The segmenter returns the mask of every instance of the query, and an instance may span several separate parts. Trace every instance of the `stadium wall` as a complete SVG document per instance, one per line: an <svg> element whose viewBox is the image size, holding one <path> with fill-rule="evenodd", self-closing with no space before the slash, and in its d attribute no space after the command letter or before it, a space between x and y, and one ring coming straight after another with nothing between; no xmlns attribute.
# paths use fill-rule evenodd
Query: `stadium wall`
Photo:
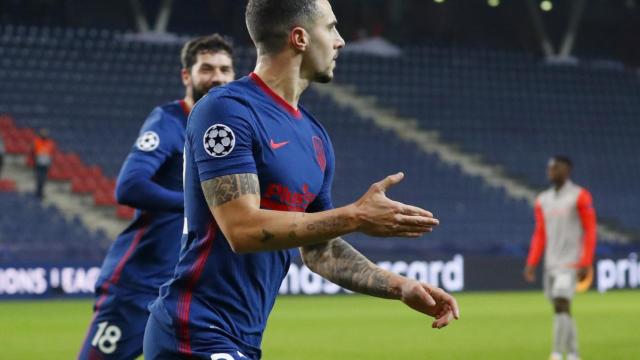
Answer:
<svg viewBox="0 0 640 360"><path fill-rule="evenodd" d="M527 284L522 279L523 259L514 257L463 256L459 253L452 256L421 259L416 257L398 258L373 257L379 265L394 272L439 286L450 292L474 291L526 290L541 289L541 283ZM22 299L92 297L95 282L99 275L99 264L82 263L56 264L17 263L0 265L0 300ZM616 256L598 258L595 263L593 288L601 292L617 289L640 287L640 262L635 252ZM280 289L281 295L326 295L345 294L349 292L313 273L298 260L292 266Z"/></svg>

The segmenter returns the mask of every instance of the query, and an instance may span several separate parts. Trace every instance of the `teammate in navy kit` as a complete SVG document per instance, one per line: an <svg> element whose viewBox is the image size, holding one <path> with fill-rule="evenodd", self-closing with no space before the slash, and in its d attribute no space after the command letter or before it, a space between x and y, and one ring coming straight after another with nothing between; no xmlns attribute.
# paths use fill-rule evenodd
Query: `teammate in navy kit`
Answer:
<svg viewBox="0 0 640 360"><path fill-rule="evenodd" d="M234 79L232 48L223 38L216 34L191 40L183 48L181 56L182 64L182 80L186 90L185 97L154 109L141 127L139 136L124 164L119 175L116 192L118 202L137 208L135 218L128 228L123 231L107 253L95 288L96 300L93 319L79 355L79 359L133 359L141 354L144 330L148 316L148 304L157 297L159 287L171 277L180 252L180 237L184 222L184 203L182 173L185 129L189 112L193 105L211 88L228 83Z"/></svg>
<svg viewBox="0 0 640 360"><path fill-rule="evenodd" d="M357 231L376 236L419 237L439 224L429 211L387 199L385 190L403 179L400 172L375 184L356 203L334 209L331 198L331 188L334 172L334 154L330 139L320 123L297 102L310 82L330 82L337 55L344 43L336 28L336 20L328 0L249 0L246 13L247 26L258 51L258 60L254 72L248 76L212 91L195 106L188 122L185 141L185 211L186 221L180 258L173 279L162 286L159 298L151 304L144 342L145 359L206 359L211 360L260 359L262 335L280 285L288 270L295 248L299 247L304 261L309 268L333 282L353 291L389 299L399 299L412 308L435 318L433 327L441 328L459 315L455 300L442 290L386 271L373 264L339 236Z"/></svg>

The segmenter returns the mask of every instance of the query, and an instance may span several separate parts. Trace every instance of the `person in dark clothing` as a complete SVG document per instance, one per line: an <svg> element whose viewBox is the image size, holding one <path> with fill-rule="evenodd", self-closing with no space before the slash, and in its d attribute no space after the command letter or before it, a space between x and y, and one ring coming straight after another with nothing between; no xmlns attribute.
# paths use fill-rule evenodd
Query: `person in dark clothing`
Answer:
<svg viewBox="0 0 640 360"><path fill-rule="evenodd" d="M36 196L41 199L44 197L44 187L46 182L49 169L53 161L53 156L55 149L55 145L54 140L50 139L48 131L45 129L40 129L39 133L34 142L32 153L34 165L36 184Z"/></svg>

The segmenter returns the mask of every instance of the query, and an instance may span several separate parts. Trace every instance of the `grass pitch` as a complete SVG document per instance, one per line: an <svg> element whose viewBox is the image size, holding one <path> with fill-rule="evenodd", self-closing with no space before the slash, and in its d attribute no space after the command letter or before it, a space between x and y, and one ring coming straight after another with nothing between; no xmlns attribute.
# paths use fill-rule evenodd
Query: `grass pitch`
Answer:
<svg viewBox="0 0 640 360"><path fill-rule="evenodd" d="M541 292L523 292L519 293L470 293L456 294L461 310L461 320L442 330L432 330L428 319L396 302L357 296L323 297L280 297L270 319L263 344L264 360L388 359L547 359L550 351L552 314L550 308ZM37 301L0 303L0 346L2 359L74 359L91 316L91 301ZM640 359L640 291L619 291L605 294L589 293L577 296L573 309L578 325L582 359Z"/></svg>

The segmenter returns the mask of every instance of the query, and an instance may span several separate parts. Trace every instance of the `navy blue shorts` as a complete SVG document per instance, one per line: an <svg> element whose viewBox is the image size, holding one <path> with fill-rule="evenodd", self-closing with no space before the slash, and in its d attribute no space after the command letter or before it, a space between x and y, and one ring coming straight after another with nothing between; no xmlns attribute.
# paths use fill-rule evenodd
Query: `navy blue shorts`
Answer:
<svg viewBox="0 0 640 360"><path fill-rule="evenodd" d="M211 360L257 360L241 353L238 349L233 349L219 350L211 349L205 352L201 350L191 350L189 355L179 352L174 329L157 320L153 314L149 316L144 337L144 356L145 360L177 360L186 359Z"/></svg>
<svg viewBox="0 0 640 360"><path fill-rule="evenodd" d="M146 306L157 297L157 295L128 293L123 291L118 291L118 294L110 293L98 295L94 308L94 314L78 357L79 360L115 359L122 360L135 359L142 354L144 332L149 313Z"/></svg>

